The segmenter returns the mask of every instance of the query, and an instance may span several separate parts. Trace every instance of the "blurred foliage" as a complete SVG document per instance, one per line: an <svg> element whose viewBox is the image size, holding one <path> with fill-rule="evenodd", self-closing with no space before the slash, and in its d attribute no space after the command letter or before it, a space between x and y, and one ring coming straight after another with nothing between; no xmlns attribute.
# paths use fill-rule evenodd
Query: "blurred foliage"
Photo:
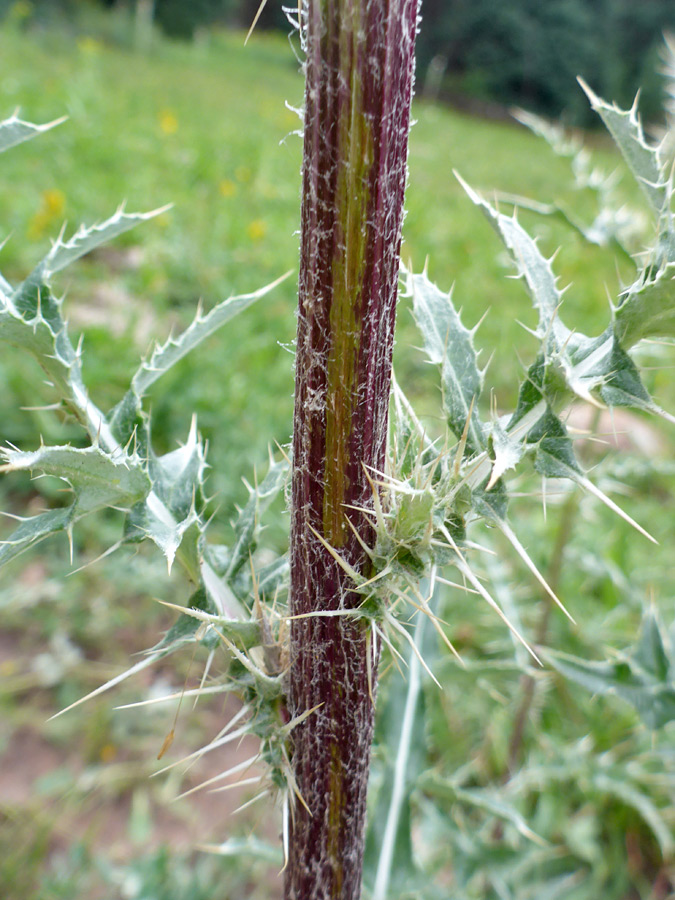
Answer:
<svg viewBox="0 0 675 900"><path fill-rule="evenodd" d="M647 121L659 117L662 106L661 88L657 74L663 32L675 29L675 7L670 0L646 0L640 4L627 0L519 0L427 0L422 5L423 26L418 43L419 74L422 80L433 58L447 75L442 87L506 105L515 104L554 118L563 114L570 123L596 125L582 97L575 90L575 76L582 76L601 96L629 108L637 91L641 90L641 108Z"/></svg>
<svg viewBox="0 0 675 900"><path fill-rule="evenodd" d="M430 94L456 99L458 94L506 106L514 104L553 118L563 115L570 124L597 126L575 84L575 76L582 76L599 95L628 107L640 88L643 113L648 121L659 118L662 105L661 90L657 74L663 32L675 30L675 6L668 0L545 0L423 0L421 7L423 26L417 43L418 77ZM46 25L64 17L72 21L84 18L95 5L140 18L151 16L167 36L192 40L199 31L218 23L248 29L259 9L258 0L92 0L20 0L15 5L24 11L25 19ZM281 0L268 0L257 23L257 29L289 29ZM0 0L0 16L12 8L13 0Z"/></svg>

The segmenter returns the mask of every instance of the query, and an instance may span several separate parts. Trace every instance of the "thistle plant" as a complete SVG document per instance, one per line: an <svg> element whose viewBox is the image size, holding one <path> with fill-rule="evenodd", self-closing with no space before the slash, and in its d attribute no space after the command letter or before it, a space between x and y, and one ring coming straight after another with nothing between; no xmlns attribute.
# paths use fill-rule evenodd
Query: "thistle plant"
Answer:
<svg viewBox="0 0 675 900"><path fill-rule="evenodd" d="M292 448L272 458L234 522L229 545L209 541L210 504L205 492L206 450L193 419L182 447L160 456L153 449L151 416L143 402L152 385L211 334L279 283L199 309L188 328L156 345L131 377L128 390L110 411L101 410L90 400L82 372L82 344L70 341L63 301L53 294L52 276L93 249L158 213L131 214L122 209L101 224L58 236L46 258L16 287L0 276L0 337L31 354L51 382L47 399L81 423L84 446L5 447L3 473L23 471L60 478L71 494L69 503L21 520L0 547L0 565L59 531L71 538L80 518L112 506L125 512L125 524L117 546L149 540L163 553L169 568L180 564L192 587L171 630L140 661L87 696L98 694L189 644L206 648L205 673L196 694L235 692L243 707L195 757L252 732L259 740L264 776L251 778L257 797L271 795L281 808L285 893L287 900L357 900L364 884L374 900L402 895L414 881L409 814L425 676L434 679L440 646L456 654L439 611L443 591L469 591L490 606L513 636L520 668L527 673L545 662L595 690L612 691L623 677L624 694L655 728L672 718L672 660L656 621L646 621L643 643L616 669L586 665L533 644L520 623L480 525L487 524L501 534L555 606L566 607L535 564L508 517L509 479L531 465L542 480L568 480L633 525L643 541L655 539L588 476L579 461L564 415L575 397L599 407L631 407L674 421L648 394L631 351L643 340L675 338L675 231L672 212L672 171L663 147L646 141L635 108L624 112L586 91L644 194L653 220L651 248L634 257L635 277L614 299L604 332L588 337L565 325L563 295L553 265L518 220L490 203L459 178L470 200L489 221L516 268L537 313L538 354L524 375L515 409L503 415L484 408L486 370L479 365L476 327L466 327L452 297L419 272L400 267L400 248L418 0L308 0L299 10L306 76L295 410ZM391 369L397 295L410 298L426 356L439 370L445 426L441 435L426 430ZM366 800L380 657L402 669L390 677L403 698L401 719L383 710L393 755L366 834ZM429 797L481 805L529 840L538 840L523 817L499 799L424 774L419 780ZM608 242L630 257L625 217L599 189L602 216L586 227L561 208L540 207L538 211L562 217L592 243ZM258 554L263 516L290 478L291 533L289 554ZM0 124L0 152L60 123L36 126L14 116ZM254 761L250 760L200 786L219 790ZM224 652L229 662L225 675L205 684L215 654ZM241 853L241 843L224 841L218 852ZM159 756L170 752L171 731Z"/></svg>

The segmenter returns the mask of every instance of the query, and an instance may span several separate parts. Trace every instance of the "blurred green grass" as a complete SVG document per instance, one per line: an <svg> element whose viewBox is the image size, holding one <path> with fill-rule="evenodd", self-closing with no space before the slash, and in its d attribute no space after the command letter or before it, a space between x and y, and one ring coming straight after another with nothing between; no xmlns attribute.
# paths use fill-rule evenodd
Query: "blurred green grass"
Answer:
<svg viewBox="0 0 675 900"><path fill-rule="evenodd" d="M284 38L256 34L246 48L241 34L212 33L192 47L155 40L144 55L122 40L56 30L26 33L9 26L0 31L0 116L20 105L24 117L43 122L67 114L70 120L42 138L2 156L0 216L8 241L0 251L0 269L11 281L25 277L67 219L70 228L105 218L125 199L131 210L146 210L172 202L172 210L77 264L60 281L74 336L85 333L85 376L97 403L106 409L116 402L151 340L189 322L201 297L207 306L232 293L251 291L297 265L301 147L298 116L284 105L302 103L302 80L297 61ZM573 190L568 165L516 124L487 122L419 101L414 108L403 256L454 294L470 326L491 309L477 336L485 361L492 356L487 382L501 408L513 402L518 378L536 348L519 323L533 326L534 317L522 285L512 280L497 238L454 180L453 169L489 196L495 189L543 200L562 199L589 221L594 213L589 198ZM185 601L187 586L166 581L161 562L150 553L121 553L67 580L64 545L56 541L38 558L14 563L0 591L0 605L12 648L1 707L7 732L31 725L60 746L82 737L84 758L99 766L107 748L133 747L138 760L154 755L158 739L134 719L115 720L107 696L90 707L87 729L76 716L51 731L41 724L48 711L67 704L126 664L130 632L134 651L170 621L156 615L148 595ZM217 494L216 532L225 530L234 505L247 495L239 479L265 463L269 443L287 443L291 432L296 278L292 277L207 343L153 388L154 441L162 452L186 437L194 410L209 444L210 490ZM649 552L616 519L586 503L561 591L581 627L553 618L551 644L581 655L595 655L598 645L624 646L631 641L651 587L667 618L672 617L673 573L667 546ZM488 659L485 674L463 673L450 659L440 673L449 690L430 699L432 745L440 763L451 772L471 758L484 782L500 778L520 682L519 670L493 675L488 664L511 654L508 637L493 615L470 598L452 600L452 636L471 663ZM563 284L572 283L561 311L568 324L592 334L604 327L610 298L630 272L616 264L613 252L588 247L560 226L523 213L548 254L563 244L555 265ZM50 400L39 370L11 349L3 348L0 364L0 437L26 448L39 439L79 440L78 428L48 412L18 410ZM534 718L561 745L588 731L600 750L621 741L634 725L632 713L606 699L596 704L552 678L537 702ZM439 410L438 376L414 347L419 341L405 300L401 301L396 352L399 382L432 420ZM629 512L663 538L672 534L672 472L630 478ZM0 837L9 841L0 889L24 866L27 893L37 881L33 871L46 857L54 809L19 849L12 841L13 822L1 822ZM545 569L558 512L554 503L544 524L532 498L519 498L511 506L520 534L538 565ZM46 647L58 663L56 636L64 634L84 653L55 685L37 685L33 661ZM120 534L115 514L77 529L76 560L91 559ZM101 882L85 850L63 859L58 891L90 891L77 878ZM516 566L513 570L528 630L534 629L542 601ZM2 482L3 507L22 511L35 500L28 479ZM648 377L659 400L672 410L675 393L669 370L657 365ZM121 762L110 769L113 796L138 791ZM596 159L610 171L621 163L606 143L594 136ZM564 798L547 799L552 834L569 811ZM614 854L622 848L618 814L606 824ZM635 584L629 593L612 577L615 566L630 571ZM242 875L230 896L253 896ZM593 566L583 548L594 546L606 564ZM647 752L648 735L639 732L635 752ZM137 698L138 686L131 686L116 702ZM635 189L625 184L626 200L637 202ZM527 737L526 752L536 747L536 731ZM537 489L524 477L521 492ZM188 660L172 677L179 684Z"/></svg>
<svg viewBox="0 0 675 900"><path fill-rule="evenodd" d="M297 267L301 146L298 116L284 105L301 106L302 80L297 61L283 36L255 35L246 48L241 34L213 33L193 48L156 40L146 55L91 37L49 31L28 36L8 27L0 33L4 75L0 82L0 110L8 114L18 105L34 121L47 121L67 113L68 123L3 157L4 188L0 186L0 216L9 239L0 253L0 268L10 280L21 279L45 251L65 220L70 227L103 219L125 201L130 209L148 210L172 202L172 210L67 271L60 280L75 333L85 331L85 374L96 402L107 409L119 399L138 359L153 339L189 322L201 298L207 306L233 293L250 291ZM510 272L490 227L468 200L451 172L456 168L474 187L571 202L581 217L593 215L587 198L572 191L569 167L537 139L515 124L486 122L419 101L415 106L403 255L418 270L428 261L430 275L446 290L455 282L455 297L471 325L490 309L477 340L492 357L488 381L502 407L513 402L521 366L515 347L526 365L536 347L518 322L535 323L523 287L503 277ZM169 450L186 435L193 410L208 441L214 470L211 484L228 512L244 494L238 478L265 461L267 444L289 440L292 412L295 275L159 383L152 396L158 450ZM565 241L557 261L562 284L572 283L562 311L578 330L597 333L607 321L607 295L615 296L620 276L612 253L588 247L561 228L531 218L548 253ZM50 434L58 427L52 414L17 415L16 405L31 406L44 394L39 373L9 351L3 371L11 390L0 402L6 438L18 444L40 431ZM427 397L434 377L410 345L419 343L405 302L401 304L396 362L400 380L413 396ZM617 157L601 150L599 161L613 169Z"/></svg>

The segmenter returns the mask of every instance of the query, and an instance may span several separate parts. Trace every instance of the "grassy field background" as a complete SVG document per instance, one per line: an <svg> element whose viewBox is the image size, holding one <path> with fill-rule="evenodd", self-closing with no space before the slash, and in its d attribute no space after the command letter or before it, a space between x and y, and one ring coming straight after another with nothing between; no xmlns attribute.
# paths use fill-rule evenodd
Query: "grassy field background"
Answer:
<svg viewBox="0 0 675 900"><path fill-rule="evenodd" d="M0 269L11 282L23 278L59 231L106 218L124 201L134 212L173 203L173 209L65 271L60 281L73 333L84 335L85 375L95 401L105 409L116 403L150 342L189 322L201 298L207 307L233 293L251 291L297 267L301 141L297 134L303 84L298 62L284 38L256 34L246 48L241 34L212 33L191 47L155 40L144 54L133 50L120 19L94 31L23 32L20 21L0 29L0 116L19 107L32 122L68 116L66 124L2 157L0 216L3 239ZM172 618L157 612L152 596L184 603L187 587L167 579L161 561L150 553L121 553L70 578L65 542L55 541L8 568L0 582L0 692L4 790L0 798L0 897L211 897L218 878L229 899L279 896L275 869L260 877L238 863L186 856L194 840L222 840L231 827L246 835L256 817L229 826L232 808L193 804L166 813L168 789L146 779L170 722L168 717L113 712L106 697L77 714L45 724L46 717L120 670L130 655L152 645ZM488 122L420 101L415 103L403 256L417 270L423 268L462 305L468 325L490 311L476 338L490 364L486 394L502 410L513 404L519 375L536 348L521 326L536 323L522 285L505 277L511 273L494 234L453 177L454 168L475 188L566 202L590 222L593 200L574 189L568 165L517 124ZM240 480L264 465L270 443L287 443L291 432L296 273L153 388L154 440L162 452L186 437L193 411L209 443L210 491L216 495L215 533L226 539L233 507L247 496ZM662 547L649 552L609 515L586 503L579 514L576 543L560 589L581 626L553 621L549 642L584 656L631 643L651 590L667 622L673 618L671 439L657 428L649 433L656 464L628 456L631 488L621 502L659 537ZM627 798L590 798L581 792L577 798L550 799L530 810L543 831L569 843L589 872L598 870L597 859L582 857L584 827L604 860L604 898L652 897L637 890L668 864ZM519 690L519 673L465 675L449 661L443 670L449 691L433 701L433 758L452 771L471 758L483 783L499 782ZM523 213L549 254L562 244L556 264L562 284L571 284L562 310L568 325L597 334L607 322L608 302L631 271L608 250L589 247L561 226ZM620 701L593 701L551 679L537 702L536 719L549 745L570 746L586 734L598 752L622 746L628 754L649 753L650 737ZM38 369L5 346L0 357L0 438L27 449L38 440L82 440L78 428L49 411L21 410L50 401ZM423 361L406 298L401 301L395 362L399 381L434 425L440 399L435 374ZM509 642L491 615L462 600L451 613L453 638L474 662L503 653ZM537 500L524 498L512 511L534 557L544 569L559 510L543 521ZM92 559L118 536L120 519L112 512L76 532L76 565ZM648 381L663 406L675 407L670 351L654 347ZM45 505L26 480L4 478L0 483L2 507L15 513ZM209 707L185 720L180 744L188 750L223 716L222 708ZM541 601L517 569L513 570L527 603L526 625L535 627ZM626 835L635 833L643 857L633 877L625 864ZM621 165L603 138L593 135L594 154L608 171ZM148 679L115 693L114 705L158 686ZM188 658L156 677L180 686L190 666ZM599 469L606 482L619 485L611 458ZM270 539L283 546L284 524L275 525ZM626 202L639 203L635 189L625 184ZM620 568L632 576L629 589L617 574ZM537 750L536 728L525 748Z"/></svg>

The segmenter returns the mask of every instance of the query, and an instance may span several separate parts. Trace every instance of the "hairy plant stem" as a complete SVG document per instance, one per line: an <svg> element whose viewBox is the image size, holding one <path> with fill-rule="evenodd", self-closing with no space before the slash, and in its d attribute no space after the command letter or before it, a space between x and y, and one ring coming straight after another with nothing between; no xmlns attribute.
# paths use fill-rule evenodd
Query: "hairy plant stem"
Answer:
<svg viewBox="0 0 675 900"><path fill-rule="evenodd" d="M363 598L350 591L351 582L319 536L356 570L368 572L369 559L346 518L367 545L373 539L368 517L353 507L368 507L373 500L367 474L384 466L408 138L418 0L309 0L303 8L306 54L306 75L299 295L293 452L291 547L291 615L351 609ZM301 801L296 800L291 818L285 889L286 900L354 900L360 896L366 799L378 653L368 627L354 615L292 619L289 711L295 716L318 707L292 734L292 766Z"/></svg>

